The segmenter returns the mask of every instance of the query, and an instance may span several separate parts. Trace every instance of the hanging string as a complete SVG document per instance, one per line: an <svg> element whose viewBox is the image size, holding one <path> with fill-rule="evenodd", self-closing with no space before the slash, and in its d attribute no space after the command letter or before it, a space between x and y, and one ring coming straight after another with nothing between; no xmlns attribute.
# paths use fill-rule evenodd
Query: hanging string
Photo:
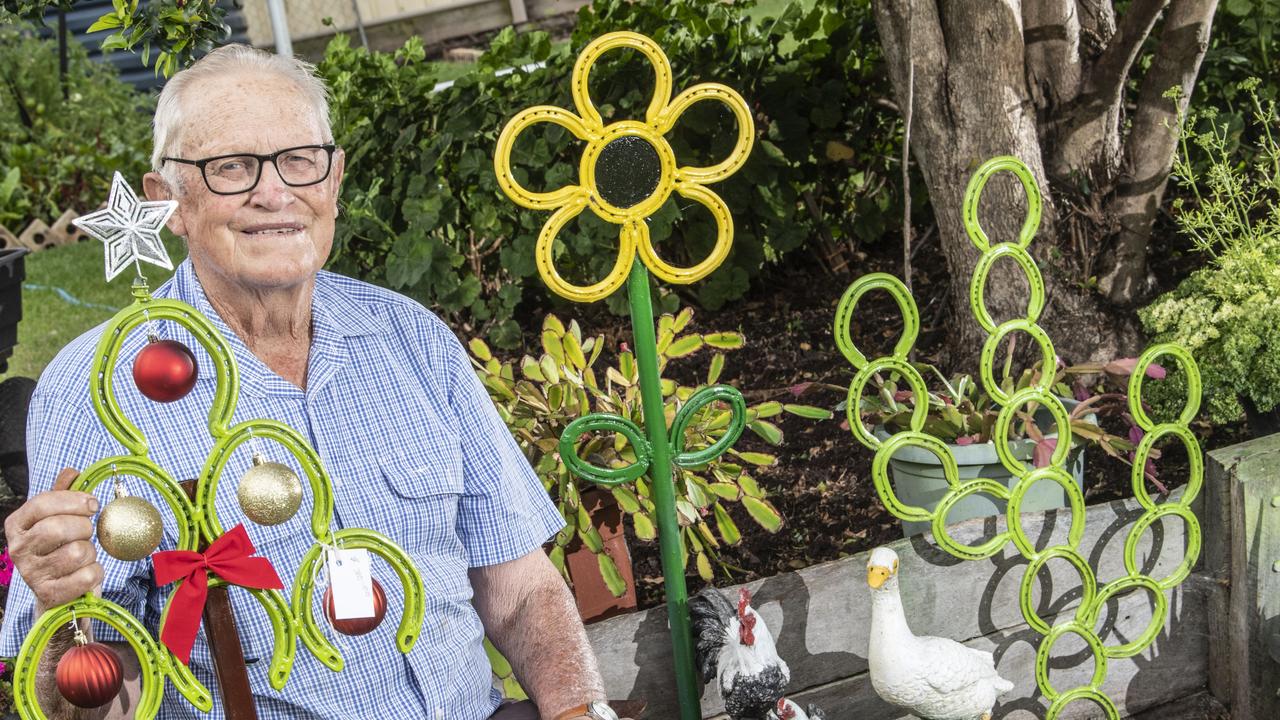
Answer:
<svg viewBox="0 0 1280 720"><path fill-rule="evenodd" d="M148 338L158 338L157 325L155 321L150 316L149 309L144 309L144 327Z"/></svg>
<svg viewBox="0 0 1280 720"><path fill-rule="evenodd" d="M340 538L331 543L327 543L323 540L316 540L322 549L323 562L317 564L313 567L312 582L314 588L313 599L318 596L321 604L321 614L327 619L322 625L328 628L321 631L345 657L351 647L345 637L335 629L328 619L328 612L324 602L324 591L329 587L330 577L328 569L329 559L332 554L343 547L343 542Z"/></svg>
<svg viewBox="0 0 1280 720"><path fill-rule="evenodd" d="M89 641L87 637L80 628L74 607L70 609L71 615L70 626L73 633L73 640L79 645L83 645L88 644Z"/></svg>

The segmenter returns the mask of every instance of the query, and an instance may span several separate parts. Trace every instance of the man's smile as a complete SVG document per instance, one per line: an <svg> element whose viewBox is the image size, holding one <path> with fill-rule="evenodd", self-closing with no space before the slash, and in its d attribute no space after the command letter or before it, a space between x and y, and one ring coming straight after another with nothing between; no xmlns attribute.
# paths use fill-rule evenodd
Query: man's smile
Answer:
<svg viewBox="0 0 1280 720"><path fill-rule="evenodd" d="M265 223L248 226L240 230L242 234L253 236L284 235L299 233L305 228L301 223Z"/></svg>

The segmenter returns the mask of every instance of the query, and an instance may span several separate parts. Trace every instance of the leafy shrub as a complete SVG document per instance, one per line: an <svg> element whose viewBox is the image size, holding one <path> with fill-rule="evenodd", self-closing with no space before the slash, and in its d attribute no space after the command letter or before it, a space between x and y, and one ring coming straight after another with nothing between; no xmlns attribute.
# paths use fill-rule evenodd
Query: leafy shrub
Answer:
<svg viewBox="0 0 1280 720"><path fill-rule="evenodd" d="M228 2L224 0L150 0L140 6L138 0L113 0L111 7L88 28L87 33L109 30L116 30L102 41L101 49L104 53L116 49L132 50L140 47L143 66L150 64L154 44L157 73L169 77L178 69L192 63L197 55L207 53L215 43L227 40L231 29L224 21ZM19 19L42 24L46 14L57 11L71 12L78 0L0 0L0 21L6 12Z"/></svg>
<svg viewBox="0 0 1280 720"><path fill-rule="evenodd" d="M149 169L151 99L119 80L111 66L91 62L80 44L68 43L68 97L63 98L58 69L57 41L37 38L29 26L0 24L0 223L17 230L36 217L51 220L67 209L86 211L99 205L115 170L134 181Z"/></svg>
<svg viewBox="0 0 1280 720"><path fill-rule="evenodd" d="M722 268L682 295L713 308L741 295L764 267L826 232L838 243L850 237L873 241L900 212L883 182L894 162L896 119L873 103L889 93L880 65L868 3L816 0L806 12L791 3L779 18L752 19L754 0L731 4L694 0L658 4L600 0L582 11L571 44L553 45L546 33L501 32L472 72L441 92L430 92L439 78L416 39L393 54L367 53L338 36L330 45L320 68L334 90L335 134L349 154L344 217L337 234L335 267L397 289L439 309L466 332L483 334L497 347L515 347L521 334L511 317L531 281L537 285L533 246L547 215L515 206L498 189L492 157L501 128L517 111L540 103L572 108L568 79L578 52L594 37L623 27L655 38L671 59L676 90L711 79L738 89L753 109L758 137L750 160L735 176L715 186L735 217L734 250ZM524 133L513 149L514 171L527 188L551 188L574 182L580 146L569 134L544 124ZM607 53L592 72L592 99L607 121L642 115L652 89L652 73L634 52ZM579 282L601 277L614 262L618 230L586 212L565 228L556 263L566 278ZM671 262L690 264L706 254L714 237L709 213L671 200L652 217L651 231L660 252ZM681 164L703 164L723 157L732 137L733 117L715 103L699 103L686 112L669 138ZM609 302L619 312L626 296L619 292ZM532 62L545 67L503 72Z"/></svg>
<svg viewBox="0 0 1280 720"><path fill-rule="evenodd" d="M1248 94L1240 91L1240 82L1250 77L1277 77L1280 73L1280 0L1223 0L1214 18L1210 44L1197 79L1195 102L1200 107L1214 106L1237 127L1246 123L1250 115ZM1273 82L1256 88L1261 100L1280 99L1280 89Z"/></svg>
<svg viewBox="0 0 1280 720"><path fill-rule="evenodd" d="M1280 404L1280 139L1274 133L1280 120L1275 101L1262 101L1257 94L1257 79L1242 84L1262 139L1254 146L1237 146L1227 126L1212 110L1201 115L1207 130L1184 132L1182 151L1173 172L1191 199L1175 201L1173 209L1180 228L1211 261L1208 266L1194 272L1174 289L1139 312L1143 324L1157 342L1177 342L1190 350L1199 365L1204 384L1204 398L1211 422L1233 422L1243 413L1239 398L1246 398L1264 414ZM1181 392L1176 382L1169 391Z"/></svg>
<svg viewBox="0 0 1280 720"><path fill-rule="evenodd" d="M542 326L542 356L524 356L518 364L499 361L481 339L473 339L469 345L477 372L507 425L559 508L567 524L556 538L551 558L567 579L564 551L576 538L597 555L602 575L617 596L626 591L615 565L607 554L581 494L594 485L573 476L559 456L559 441L569 423L594 411L622 416L644 428L638 369L633 354L624 348L618 355L616 365L607 367L602 381L594 368L604 348L603 336L584 339L576 320L566 326L554 315L547 315ZM726 454L694 468L673 467L677 511L684 545L703 579L711 581L717 547L738 544L742 534L725 505L739 502L758 525L776 533L783 521L747 468L774 464L773 455L729 449ZM703 334L686 332L693 314L688 308L676 315L664 314L658 321L659 373L671 359L687 357L707 347L717 351L711 361L706 384L715 384L724 366L724 350L742 347L743 336L730 332ZM654 508L647 476L612 488L613 499L630 519L636 536L644 541L656 538ZM600 467L623 467L636 461L634 451L622 435L587 434L576 445L578 456ZM696 412L687 426L684 449L693 453L711 446L723 435L730 419L729 411L711 403ZM781 444L782 432L767 419L788 410L803 417L831 416L816 408L768 402L747 407L747 427L770 444ZM697 389L662 380L667 422L671 420Z"/></svg>

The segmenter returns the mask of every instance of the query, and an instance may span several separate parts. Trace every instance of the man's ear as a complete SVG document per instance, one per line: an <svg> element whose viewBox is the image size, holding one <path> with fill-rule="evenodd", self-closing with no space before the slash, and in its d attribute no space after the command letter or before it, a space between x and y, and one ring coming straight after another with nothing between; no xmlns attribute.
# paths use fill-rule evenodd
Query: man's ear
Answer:
<svg viewBox="0 0 1280 720"><path fill-rule="evenodd" d="M334 163L331 169L331 179L333 183L335 203L339 202L342 181L344 177L345 167L345 154L342 148L336 148L332 162Z"/></svg>
<svg viewBox="0 0 1280 720"><path fill-rule="evenodd" d="M148 200L156 201L165 200L177 200L176 195L172 191L167 181L158 172L147 172L143 178L143 185L144 193ZM174 234L182 237L186 237L185 224L179 212L173 212L167 222L167 226Z"/></svg>

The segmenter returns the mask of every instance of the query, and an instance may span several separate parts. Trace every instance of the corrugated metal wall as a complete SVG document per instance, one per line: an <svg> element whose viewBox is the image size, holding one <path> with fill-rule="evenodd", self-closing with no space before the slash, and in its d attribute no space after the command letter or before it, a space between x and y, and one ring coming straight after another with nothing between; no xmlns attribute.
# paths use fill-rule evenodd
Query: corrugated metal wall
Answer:
<svg viewBox="0 0 1280 720"><path fill-rule="evenodd" d="M112 0L81 0L67 15L68 39L77 41L86 47L92 59L109 63L116 67L122 79L140 89L148 90L161 86L165 78L155 75L153 67L144 67L139 53L119 50L110 52L105 57L99 48L104 39L110 35L112 31L102 31L87 35L86 30L100 17L112 10ZM248 43L244 14L240 7L244 0L220 0L219 4L228 10L225 21L231 28L231 35L226 42ZM47 30L41 33L50 36L57 32L57 12L51 12L46 17Z"/></svg>

